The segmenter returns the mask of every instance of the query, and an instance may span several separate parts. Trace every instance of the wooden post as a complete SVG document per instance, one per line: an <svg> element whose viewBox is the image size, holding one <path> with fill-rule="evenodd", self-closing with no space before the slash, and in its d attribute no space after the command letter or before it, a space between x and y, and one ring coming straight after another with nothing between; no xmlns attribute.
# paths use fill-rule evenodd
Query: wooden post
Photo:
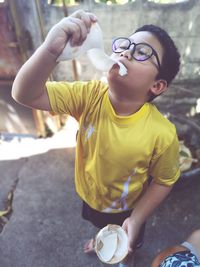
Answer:
<svg viewBox="0 0 200 267"><path fill-rule="evenodd" d="M78 80L79 79L78 74L77 68L77 64L75 59L72 60L73 75L74 80ZM66 6L65 0L62 0L62 4L64 16L66 17L68 16L68 12L67 5Z"/></svg>
<svg viewBox="0 0 200 267"><path fill-rule="evenodd" d="M46 131L44 122L43 117L43 115L41 111L39 110L33 109L32 112L36 127L37 132L37 136L41 137L45 137L46 135Z"/></svg>
<svg viewBox="0 0 200 267"><path fill-rule="evenodd" d="M22 61L25 63L30 56L31 54L35 50L32 38L31 34L30 36L31 29L26 29L25 25L27 26L25 22L22 20L24 19L23 15L25 16L23 12L23 9L24 5L28 6L30 11L31 9L33 12L32 16L30 16L33 22L34 27L37 27L36 23L36 18L33 16L34 12L34 6L30 5L33 4L32 1L26 1L22 3L24 1L14 0L16 1L10 0L8 0L9 9L11 14L15 29L15 31L17 39L19 46L20 53L22 58ZM35 123L37 135L44 137L46 136L45 125L43 117L42 111L36 110L32 110L33 118ZM36 46L38 46L38 43L41 43L40 36L38 36Z"/></svg>

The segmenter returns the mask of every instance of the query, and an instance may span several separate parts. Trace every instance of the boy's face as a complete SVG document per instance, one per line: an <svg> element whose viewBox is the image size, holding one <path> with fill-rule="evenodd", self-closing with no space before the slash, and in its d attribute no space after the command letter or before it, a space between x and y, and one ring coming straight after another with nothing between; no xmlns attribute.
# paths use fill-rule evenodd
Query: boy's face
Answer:
<svg viewBox="0 0 200 267"><path fill-rule="evenodd" d="M129 37L130 43L135 43L127 49L119 53L113 53L111 57L123 63L128 70L128 74L124 76L119 76L119 69L118 65L114 65L112 69L109 72L108 77L108 81L110 86L110 90L115 93L124 97L132 98L137 99L148 100L151 89L156 82L156 77L159 71L159 61L162 65L162 58L164 52L162 46L159 41L154 35L149 32L144 31L135 33ZM146 50L140 49L140 45L136 46L135 52L133 54L134 44L144 43L148 45L153 48L153 51L157 53L158 58L153 54L151 57L144 61L139 61L133 58L139 59L140 54L142 54L144 50L146 54ZM122 46L123 49L123 43Z"/></svg>

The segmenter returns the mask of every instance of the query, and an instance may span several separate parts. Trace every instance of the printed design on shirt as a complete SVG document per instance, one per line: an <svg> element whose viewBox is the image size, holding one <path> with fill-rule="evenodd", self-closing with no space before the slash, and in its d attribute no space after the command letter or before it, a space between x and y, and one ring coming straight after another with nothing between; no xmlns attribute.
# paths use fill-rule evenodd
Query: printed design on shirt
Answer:
<svg viewBox="0 0 200 267"><path fill-rule="evenodd" d="M93 127L91 124L87 127L89 128L86 128L85 133L85 137L86 141L90 138L95 131L94 125Z"/></svg>
<svg viewBox="0 0 200 267"><path fill-rule="evenodd" d="M121 211L125 211L129 209L126 201L127 197L128 197L129 187L131 181L132 175L133 177L136 173L136 171L135 168L130 176L129 175L126 181L123 186L123 191L120 198L117 200L113 201L110 207L105 208L102 212L105 212L110 213L115 210L116 212L116 210ZM120 208L117 208L118 207Z"/></svg>
<svg viewBox="0 0 200 267"><path fill-rule="evenodd" d="M127 207L126 199L128 195L128 190L129 192L128 188L129 190L129 185L131 181L131 176L129 176L127 180L124 184L124 188L120 199L121 205L121 209L124 210L128 210L128 205Z"/></svg>

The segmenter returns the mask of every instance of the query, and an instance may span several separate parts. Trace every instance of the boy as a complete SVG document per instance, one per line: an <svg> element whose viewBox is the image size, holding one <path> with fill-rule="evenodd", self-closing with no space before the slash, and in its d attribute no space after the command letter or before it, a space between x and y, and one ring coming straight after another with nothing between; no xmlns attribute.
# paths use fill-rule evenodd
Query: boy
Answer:
<svg viewBox="0 0 200 267"><path fill-rule="evenodd" d="M159 253L155 258L152 263L151 267L174 267L172 266L181 267L186 267L184 266L193 267L200 267L200 229L196 229L198 230L193 231L191 235L187 238L187 240L180 245L168 248Z"/></svg>
<svg viewBox="0 0 200 267"><path fill-rule="evenodd" d="M50 111L59 114L66 113L78 120L80 126L77 141L75 176L76 189L83 202L83 218L89 220L96 226L101 228L108 224L121 224L128 235L130 253L142 243L145 222L155 209L167 196L180 175L178 158L179 154L179 147L175 127L159 113L155 106L148 103L155 97L166 91L168 85L175 76L179 69L179 54L173 42L166 32L159 28L152 25L141 28L128 38L123 37L116 39L113 43L113 56L127 67L128 74L124 76L119 76L119 67L116 63L108 73L108 85L98 81L66 83L62 82L53 82L45 83L56 64L56 60L68 41L73 46L80 46L86 38L91 26L97 19L94 14L78 10L70 16L62 20L52 28L45 41L24 65L19 72L13 84L12 94L15 100L27 106L38 109ZM93 245L93 239L85 245L84 252L91 252ZM151 175L152 181L148 187L148 179Z"/></svg>

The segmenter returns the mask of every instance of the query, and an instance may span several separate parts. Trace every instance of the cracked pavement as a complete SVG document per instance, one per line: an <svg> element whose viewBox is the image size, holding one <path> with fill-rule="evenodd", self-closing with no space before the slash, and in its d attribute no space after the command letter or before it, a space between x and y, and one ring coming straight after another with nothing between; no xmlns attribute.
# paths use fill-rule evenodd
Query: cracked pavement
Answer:
<svg viewBox="0 0 200 267"><path fill-rule="evenodd" d="M97 233L97 229L81 218L81 202L74 189L74 168L75 148L60 148L56 149L51 149L44 153L13 160L0 160L0 210L6 209L6 200L9 192L13 190L12 212L8 217L7 222L1 230L0 237L0 266L5 267L77 267L81 267L85 266L92 267L103 266L95 255L91 256L85 255L82 249L85 241ZM197 174L197 176L180 181L174 188L167 200L158 208L156 212L149 220L146 227L145 238L145 242L142 248L136 253L135 266L140 267L148 267L156 253L168 246L182 242L189 234L193 230L200 227L199 215L200 213L200 180Z"/></svg>

